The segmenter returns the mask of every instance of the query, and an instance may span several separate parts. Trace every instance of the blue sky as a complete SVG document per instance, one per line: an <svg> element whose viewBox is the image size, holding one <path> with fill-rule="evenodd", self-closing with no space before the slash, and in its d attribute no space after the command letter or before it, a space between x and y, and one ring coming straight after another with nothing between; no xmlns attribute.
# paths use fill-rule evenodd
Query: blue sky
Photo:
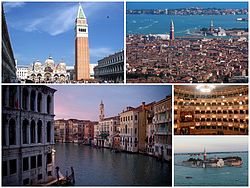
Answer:
<svg viewBox="0 0 250 188"><path fill-rule="evenodd" d="M168 9L187 8L193 7L212 8L248 8L248 4L247 1L243 2L152 2L142 2L144 3L138 2L127 2L126 7L128 9L163 9L168 8Z"/></svg>
<svg viewBox="0 0 250 188"><path fill-rule="evenodd" d="M207 152L234 151L248 151L248 136L233 136L235 137L229 136L175 136L174 141L174 147L175 153L196 152L203 152L205 147Z"/></svg>
<svg viewBox="0 0 250 188"><path fill-rule="evenodd" d="M105 117L115 116L128 106L137 107L143 102L150 103L154 101L158 101L170 95L172 91L170 86L135 85L135 86L130 85L106 86L102 85L94 86L66 85L68 86L57 85L59 86L49 86L56 89L55 98L54 97L55 105L55 119L59 119L62 118L66 119L73 118L89 120L98 120L99 114L99 105L102 99L105 106Z"/></svg>
<svg viewBox="0 0 250 188"><path fill-rule="evenodd" d="M77 2L65 2L61 3L55 2L15 2L4 3L4 7L7 24L15 57L18 61L18 65L28 65L38 59L42 62L44 62L50 54L56 62L57 62L63 59L67 65L74 65L74 28L75 18L77 14L78 4ZM88 2L86 3L81 3L86 16L89 27L90 63L97 63L98 60L106 56L123 49L124 36L123 21L124 17L123 10L123 2L117 2L113 3L109 2Z"/></svg>

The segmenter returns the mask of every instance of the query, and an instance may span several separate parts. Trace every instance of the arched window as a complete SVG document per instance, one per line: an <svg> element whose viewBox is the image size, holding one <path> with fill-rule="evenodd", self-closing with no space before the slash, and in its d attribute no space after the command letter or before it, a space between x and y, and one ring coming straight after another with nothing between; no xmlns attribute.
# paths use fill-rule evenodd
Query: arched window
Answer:
<svg viewBox="0 0 250 188"><path fill-rule="evenodd" d="M127 134L127 125L125 125L125 134Z"/></svg>
<svg viewBox="0 0 250 188"><path fill-rule="evenodd" d="M37 108L38 112L42 112L42 94L40 93L38 93L37 102Z"/></svg>
<svg viewBox="0 0 250 188"><path fill-rule="evenodd" d="M43 121L39 120L37 126L38 124L37 129L38 143L42 143L42 122Z"/></svg>
<svg viewBox="0 0 250 188"><path fill-rule="evenodd" d="M47 98L47 113L50 114L51 113L50 109L51 105L51 97L49 95Z"/></svg>
<svg viewBox="0 0 250 188"><path fill-rule="evenodd" d="M23 88L22 99L22 107L24 110L28 110L28 99L29 101L28 95L29 97L28 89L27 88Z"/></svg>
<svg viewBox="0 0 250 188"><path fill-rule="evenodd" d="M36 93L33 89L31 92L30 108L31 111L35 111L35 101Z"/></svg>
<svg viewBox="0 0 250 188"><path fill-rule="evenodd" d="M28 125L29 123L27 119L26 119L24 120L23 121L22 130L22 134L23 144L28 144Z"/></svg>
<svg viewBox="0 0 250 188"><path fill-rule="evenodd" d="M49 122L48 121L46 130L47 134L47 142L50 142L51 140L51 122Z"/></svg>
<svg viewBox="0 0 250 188"><path fill-rule="evenodd" d="M12 145L16 145L16 123L14 119L10 119L9 124L9 144Z"/></svg>
<svg viewBox="0 0 250 188"><path fill-rule="evenodd" d="M36 131L35 128L35 121L33 120L31 121L30 130L30 135L31 143L35 143L35 135Z"/></svg>
<svg viewBox="0 0 250 188"><path fill-rule="evenodd" d="M16 98L17 86L9 86L9 106L15 108L13 107L17 107L17 99Z"/></svg>

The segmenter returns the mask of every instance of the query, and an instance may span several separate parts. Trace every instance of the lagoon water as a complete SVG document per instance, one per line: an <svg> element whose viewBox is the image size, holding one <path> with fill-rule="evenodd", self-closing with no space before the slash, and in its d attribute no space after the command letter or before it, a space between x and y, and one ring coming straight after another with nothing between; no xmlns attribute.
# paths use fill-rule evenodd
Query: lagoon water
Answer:
<svg viewBox="0 0 250 188"><path fill-rule="evenodd" d="M91 147L69 143L65 144L57 143L55 147L56 151L56 166L59 166L61 173L66 174L66 169L70 174L70 167L73 166L75 173L76 185L94 186L105 185L144 185L146 186L151 185L171 186L172 176L171 177L172 171L168 164L159 162L154 158L137 154L121 153L113 153L108 149L96 149Z"/></svg>
<svg viewBox="0 0 250 188"><path fill-rule="evenodd" d="M247 15L203 15L205 16L197 15L161 15L143 14L137 15L127 14L126 20L127 28L127 34L160 34L169 33L170 28L170 24L171 18L174 22L175 32L175 36L181 36L192 35L193 32L204 27L208 28L210 25L210 20L213 19L215 28L222 27L223 29L238 28L248 28L248 22L244 22L236 21L236 18L242 17L246 19Z"/></svg>
<svg viewBox="0 0 250 188"><path fill-rule="evenodd" d="M174 180L176 186L205 186L203 185L210 186L247 186L248 184L248 154L247 152L245 153L230 153L216 154L217 157L234 156L238 156L242 158L243 160L243 165L240 167L234 167L212 168L197 168L185 167L180 165L183 160L187 160L191 157L188 155L175 155L175 159L174 172L175 173ZM210 154L212 155L207 155L207 157L213 157L216 155L214 154ZM186 178L187 176L191 177L193 178Z"/></svg>

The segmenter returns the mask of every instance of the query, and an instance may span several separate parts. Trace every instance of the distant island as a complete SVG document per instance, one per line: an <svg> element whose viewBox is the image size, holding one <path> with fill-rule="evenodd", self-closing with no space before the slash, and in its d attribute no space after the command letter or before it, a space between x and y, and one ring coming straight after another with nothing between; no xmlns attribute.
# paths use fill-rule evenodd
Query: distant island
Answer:
<svg viewBox="0 0 250 188"><path fill-rule="evenodd" d="M248 9L244 8L240 9L239 8L235 9L229 9L209 8L191 7L193 8L188 8L170 9L129 9L125 12L128 14L146 14L165 15L247 15L248 13ZM246 19L244 18L240 21L246 21Z"/></svg>
<svg viewBox="0 0 250 188"><path fill-rule="evenodd" d="M204 148L203 159L199 158L200 154L199 154L197 158L192 157L185 161L182 161L182 165L187 167L200 168L221 168L225 166L236 167L238 167L242 165L243 163L243 161L241 157L237 156L218 157L211 158L207 158L207 154L205 149Z"/></svg>

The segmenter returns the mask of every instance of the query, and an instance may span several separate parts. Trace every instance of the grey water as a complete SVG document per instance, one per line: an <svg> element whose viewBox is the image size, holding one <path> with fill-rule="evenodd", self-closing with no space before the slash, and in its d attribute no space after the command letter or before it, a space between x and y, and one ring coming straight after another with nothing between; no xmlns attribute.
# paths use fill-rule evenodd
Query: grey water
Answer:
<svg viewBox="0 0 250 188"><path fill-rule="evenodd" d="M127 14L126 21L127 29L127 34L162 34L169 33L170 29L170 21L174 20L175 36L183 36L192 35L196 31L202 28L210 28L210 21L213 20L215 29L216 28L220 27L224 29L241 28L248 28L248 22L236 21L236 19L241 17L246 19L247 15L189 15L159 15L143 14L137 15Z"/></svg>
<svg viewBox="0 0 250 188"><path fill-rule="evenodd" d="M208 158L213 157L237 156L241 157L243 161L243 165L240 167L234 167L212 168L197 168L185 167L180 165L182 161L187 160L191 157L188 155L175 155L174 176L174 182L175 186L247 186L248 184L248 153L246 152L244 153L226 153L216 154L207 155ZM191 178L185 178L187 177L193 177Z"/></svg>
<svg viewBox="0 0 250 188"><path fill-rule="evenodd" d="M75 185L88 186L98 186L111 185L115 186L122 185L128 185L161 186L171 186L172 176L172 171L170 167L167 163L162 163L151 157L138 154L122 153L114 153L107 149L103 148L97 149L87 146L68 143L67 144L57 143L55 147L56 152L55 165L60 167L61 173L65 175L67 170L70 175L70 167L73 166L74 168L76 183Z"/></svg>

